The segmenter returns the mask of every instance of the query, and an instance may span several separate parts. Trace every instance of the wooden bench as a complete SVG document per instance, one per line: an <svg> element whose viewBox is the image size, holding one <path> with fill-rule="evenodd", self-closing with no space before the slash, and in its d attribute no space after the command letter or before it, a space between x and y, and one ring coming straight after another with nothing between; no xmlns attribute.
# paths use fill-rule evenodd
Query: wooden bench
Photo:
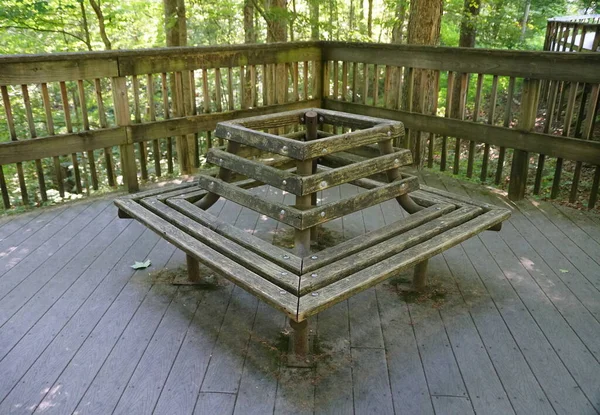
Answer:
<svg viewBox="0 0 600 415"><path fill-rule="evenodd" d="M308 346L307 318L408 268L415 267L414 289L423 290L428 259L487 229L498 229L501 222L509 217L509 210L467 200L449 193L419 185L417 178L400 172L399 167L411 163L410 151L393 147L393 141L404 134L401 124L367 117L348 116L328 111L299 111L220 124L216 134L230 141L227 150L211 149L206 159L220 168L216 176L200 174L195 182L120 198L115 201L121 216L134 218L188 254L189 279L198 280L198 261L217 270L228 279L287 315L294 330L294 353L303 362ZM318 252L310 252L311 229L320 224L394 198L411 214L383 228L372 231ZM206 211L221 196L295 228L295 251L290 252L259 239L217 218ZM313 196L317 191L350 182L367 190L347 199L317 206ZM271 185L296 195L296 203L292 206L264 199L246 189L265 184ZM291 119L308 125L305 131L289 133L281 142L256 129L280 129L289 124ZM336 135L320 131L310 126L334 121L357 131ZM250 159L263 153L251 151L257 148L268 153L269 161ZM306 137L312 134L314 140L296 141L293 135ZM235 181L234 172L243 177ZM386 181L372 179L383 176Z"/></svg>

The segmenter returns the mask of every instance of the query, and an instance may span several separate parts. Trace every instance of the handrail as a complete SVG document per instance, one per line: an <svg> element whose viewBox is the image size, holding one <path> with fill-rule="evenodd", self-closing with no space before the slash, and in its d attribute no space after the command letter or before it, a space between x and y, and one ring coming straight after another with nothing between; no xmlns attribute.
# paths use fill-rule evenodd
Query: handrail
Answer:
<svg viewBox="0 0 600 415"><path fill-rule="evenodd" d="M27 203L27 191L45 198L44 174L54 161L54 186L62 186L61 163L69 152L77 183L87 173L95 189L99 180L113 184L120 173L132 191L137 188L138 173L143 180L166 169L171 174L174 164L193 152L197 160L213 144L211 132L219 121L295 108L325 107L404 120L413 134L406 135L419 143L430 167L439 155L441 170L452 164L453 173L459 172L463 158L468 162L467 176L472 177L478 155L477 145L484 145L480 179L485 181L492 166L490 151L499 148L495 180L499 184L510 167L508 150L515 151L511 163L526 171L530 152L538 155L534 192L539 192L546 158L557 158L552 196L559 195L563 158L577 162L570 199L577 195L582 163L600 166L600 142L594 135L594 119L588 114L596 112L600 83L600 54L518 51L322 41L250 45L237 45L50 54L0 56L0 87L2 94L0 117L6 119L11 143L0 143L0 185L5 207L10 205L7 187L18 185L23 201ZM422 96L426 91L420 80L425 75L435 82L434 95L445 89L446 98L433 101L446 109L445 117L424 112L423 102L413 104L407 97ZM600 181L600 168L596 167L588 206L595 205ZM511 186L519 180L522 194L525 184L512 167ZM5 172L14 173L15 181L6 180ZM455 143L454 154L447 149L451 139ZM104 160L93 152L97 150L104 150ZM29 183L32 176L38 179L39 186ZM11 108L20 107L18 120ZM54 130L60 121L62 130L57 134ZM83 165L89 165L89 171L79 172ZM495 115L497 107L503 119Z"/></svg>

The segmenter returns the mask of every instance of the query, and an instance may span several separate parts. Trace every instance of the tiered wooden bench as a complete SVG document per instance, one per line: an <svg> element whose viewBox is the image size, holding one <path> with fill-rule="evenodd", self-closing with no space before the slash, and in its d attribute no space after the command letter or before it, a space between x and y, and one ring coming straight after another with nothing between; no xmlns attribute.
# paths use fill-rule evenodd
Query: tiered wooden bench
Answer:
<svg viewBox="0 0 600 415"><path fill-rule="evenodd" d="M294 333L293 352L302 362L308 352L307 318L410 267L415 267L414 287L418 290L424 289L427 259L487 229L499 229L501 222L509 217L508 210L463 199L455 195L419 185L417 178L402 173L399 168L411 163L411 151L392 147L404 135L403 125L398 122L316 109L288 112L218 124L216 135L228 141L227 149L210 149L207 160L219 167L216 177L206 174L199 175L196 182L121 198L115 201L121 216L136 219L187 253L189 279L199 279L198 261L218 271L233 282L289 316ZM319 252L310 252L311 231L318 225L393 198L411 215L385 227L354 238ZM246 233L206 212L221 196L295 228L295 249L292 253ZM343 184L350 183L369 189L347 199L316 206L316 192ZM297 202L291 205L266 200L245 189L267 184L294 194ZM387 178L387 182L370 178L378 175Z"/></svg>

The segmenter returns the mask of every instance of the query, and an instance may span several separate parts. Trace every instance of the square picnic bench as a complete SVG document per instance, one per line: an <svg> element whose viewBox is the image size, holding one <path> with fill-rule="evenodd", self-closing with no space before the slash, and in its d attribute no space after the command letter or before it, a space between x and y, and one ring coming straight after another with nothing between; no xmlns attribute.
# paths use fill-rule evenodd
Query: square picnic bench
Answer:
<svg viewBox="0 0 600 415"><path fill-rule="evenodd" d="M134 218L182 250L187 254L188 276L192 282L199 279L199 262L215 270L236 284L287 315L292 328L291 355L296 362L305 362L309 351L308 318L408 268L414 267L413 288L424 290L428 259L485 230L497 230L510 214L508 210L466 199L450 193L420 185L416 177L402 172L400 168L413 163L410 150L394 147L404 137L404 128L401 122L318 109L286 112L219 123L215 134L227 142L226 147L209 149L206 160L218 167L212 174L200 174L194 182L127 196L116 200L120 217ZM318 225L383 202L394 198L410 215L383 228L377 229L317 252L310 249ZM290 252L251 235L205 211L222 197L294 227L294 251ZM345 183L350 183L368 190L342 200L317 205L316 193ZM295 195L294 206L267 200L247 189L267 184Z"/></svg>

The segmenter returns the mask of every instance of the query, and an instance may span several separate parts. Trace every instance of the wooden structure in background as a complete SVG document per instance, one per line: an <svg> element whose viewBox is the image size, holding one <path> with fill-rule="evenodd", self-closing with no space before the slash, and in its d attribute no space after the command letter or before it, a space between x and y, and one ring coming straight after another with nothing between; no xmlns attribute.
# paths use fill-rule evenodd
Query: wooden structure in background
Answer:
<svg viewBox="0 0 600 415"><path fill-rule="evenodd" d="M600 14L587 15L556 17L548 20L544 46L545 51L585 52L600 52Z"/></svg>
<svg viewBox="0 0 600 415"><path fill-rule="evenodd" d="M339 302L367 289L407 268L415 267L413 287L420 291L424 289L428 259L490 228L499 229L499 225L511 215L508 210L462 200L458 196L433 190L420 190L417 177L402 174L399 168L412 163L410 150L393 148L392 143L404 137L403 123L344 113L315 109L293 111L220 123L216 130L217 137L227 140L227 151L210 149L207 156L209 162L220 167L217 177L201 174L196 184L115 200L121 216L135 218L186 253L190 281L198 280L197 260L214 269L244 289L287 315L294 331L292 363L305 365L309 349L308 318ZM395 198L411 216L316 253L311 251L311 231L319 225ZM271 245L224 222L206 212L221 197L295 228L295 244L293 253ZM317 205L315 193L350 182L369 190L335 202ZM243 188L265 184L295 194L294 206L271 201L253 194ZM378 150L380 154L372 158L360 157L361 148ZM244 176L246 180L229 183L234 173ZM385 173L385 182L369 179ZM243 157L244 153L255 154L256 160ZM333 169L328 161L335 160Z"/></svg>
<svg viewBox="0 0 600 415"><path fill-rule="evenodd" d="M180 48L0 57L0 122L5 129L0 144L0 187L4 207L45 201L49 189L65 194L65 174L71 173L72 193L93 192L100 184L115 186L120 182L130 191L137 191L140 181L175 173L180 159L173 138L195 135L191 151L198 167L209 148L222 144L212 139L217 122L290 110L317 107L402 121L408 130L417 132L415 161L499 184L510 178L509 193L516 199L529 192L539 193L551 176L553 198L565 190L571 202L580 198L583 176L592 178L585 189L588 207L596 206L600 185L600 144L596 124L600 78L600 54L534 52L330 42L280 43L282 44ZM428 69L436 79L434 114L426 114L402 96L414 94L416 69ZM451 118L452 92L441 97L460 83L460 118ZM187 98L183 86L190 84L192 105L174 105ZM13 178L5 176L8 164L15 173ZM17 106L26 117L15 118ZM277 65L285 65L287 71L276 71ZM72 170L67 172L60 164L68 163ZM10 198L17 193L22 201ZM249 73L250 87L244 81Z"/></svg>

